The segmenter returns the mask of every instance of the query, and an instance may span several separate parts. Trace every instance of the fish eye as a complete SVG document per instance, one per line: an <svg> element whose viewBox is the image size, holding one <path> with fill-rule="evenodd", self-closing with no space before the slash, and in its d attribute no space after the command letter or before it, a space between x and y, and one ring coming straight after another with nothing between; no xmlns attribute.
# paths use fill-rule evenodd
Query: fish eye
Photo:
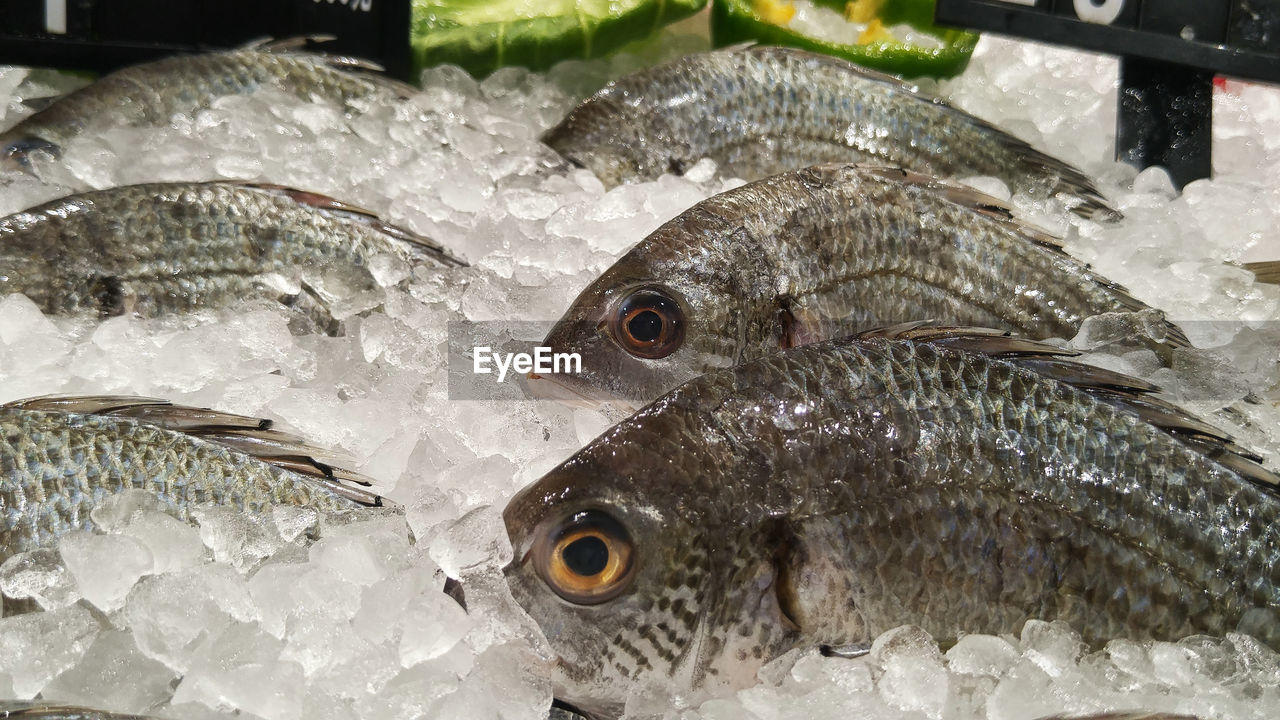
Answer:
<svg viewBox="0 0 1280 720"><path fill-rule="evenodd" d="M665 290L652 287L645 287L633 291L619 303L613 315L610 328L615 341L625 350L633 356L649 359L657 359L668 356L680 347L684 339L685 327L684 313L679 303Z"/></svg>
<svg viewBox="0 0 1280 720"><path fill-rule="evenodd" d="M618 596L627 586L632 574L632 541L623 526L603 512L588 511L575 514L548 533L535 554L535 567L542 578L557 595L574 604L589 605L601 603Z"/></svg>

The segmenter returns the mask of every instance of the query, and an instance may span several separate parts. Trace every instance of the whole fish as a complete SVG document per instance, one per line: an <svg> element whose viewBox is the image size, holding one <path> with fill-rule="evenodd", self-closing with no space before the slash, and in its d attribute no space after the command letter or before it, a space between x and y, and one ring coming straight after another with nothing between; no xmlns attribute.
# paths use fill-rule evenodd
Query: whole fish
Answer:
<svg viewBox="0 0 1280 720"><path fill-rule="evenodd" d="M380 289L368 266L374 255L391 255L407 262L422 259L442 266L463 264L433 241L383 222L370 212L322 195L271 185L212 182L204 183L165 183L125 186L70 196L0 219L0 296L23 292L46 313L155 316L233 302L242 298L311 295L322 309L329 300L320 289L336 283L350 292Z"/></svg>
<svg viewBox="0 0 1280 720"><path fill-rule="evenodd" d="M120 126L166 125L174 113L190 114L207 107L219 96L249 93L267 86L309 100L321 100L345 106L349 111L360 109L364 104L396 101L417 91L411 86L377 74L379 67L364 60L297 51L307 38L258 43L232 51L176 56L121 69L59 99L0 134L0 163L12 166L28 166L30 153L41 151L59 156L64 145L80 133Z"/></svg>
<svg viewBox="0 0 1280 720"><path fill-rule="evenodd" d="M971 189L900 170L849 165L823 165L782 174L725 192L693 206L649 235L583 291L543 342L554 351L580 353L582 373L571 375L544 375L534 380L541 393L647 401L701 373L789 347L900 322L926 319L948 324L994 327L1036 338L1072 338L1085 318L1104 312L1146 310L1146 306L1062 251L1054 237L1014 221L998 201ZM1187 343L1176 327L1157 327L1174 346Z"/></svg>
<svg viewBox="0 0 1280 720"><path fill-rule="evenodd" d="M712 158L725 174L753 180L823 162L873 162L940 176L991 176L1001 179L1013 190L1047 195L1063 193L1081 215L1111 210L1091 180L1079 170L1038 150L983 120L924 95L895 78L868 71L842 59L790 48L749 46L696 54L615 80L574 109L542 139L569 160L592 171L607 185L655 178L666 172L682 173L701 158Z"/></svg>
<svg viewBox="0 0 1280 720"><path fill-rule="evenodd" d="M829 654L858 655L885 631L908 623L922 627L945 646L963 633L1011 633L1031 618L1066 620L1092 644L1113 637L1167 639L1240 631L1280 650L1280 481L1212 428L1149 395L1155 389L1139 380L1067 360L1051 346L973 329L907 328L791 349L692 380L611 429L512 499L503 514L515 555L506 572L514 597L541 627L558 657L554 695L593 714L615 715L629 694L653 682L674 682L678 692L718 694L754 684L760 666L794 647L823 647Z"/></svg>
<svg viewBox="0 0 1280 720"><path fill-rule="evenodd" d="M180 519L188 520L192 506L210 501L256 513L269 511L274 504L304 505L330 512L384 504L383 498L366 489L370 481L357 474L334 466L327 453L296 437L271 429L271 421L204 409L180 406L149 398L110 396L41 397L0 405L0 562L18 553L53 545L66 533L95 527L89 512L109 496L133 488L154 492L167 510Z"/></svg>

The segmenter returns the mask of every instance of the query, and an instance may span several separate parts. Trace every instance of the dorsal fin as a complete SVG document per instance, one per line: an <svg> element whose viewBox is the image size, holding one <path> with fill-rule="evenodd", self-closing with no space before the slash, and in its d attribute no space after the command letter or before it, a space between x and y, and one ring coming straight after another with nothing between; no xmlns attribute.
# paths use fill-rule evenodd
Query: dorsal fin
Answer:
<svg viewBox="0 0 1280 720"><path fill-rule="evenodd" d="M923 343L989 356L1065 383L1119 409L1138 415L1142 420L1164 431L1189 447L1272 492L1280 492L1280 476L1258 464L1261 457L1237 445L1228 434L1182 409L1153 395L1161 389L1149 382L1120 373L1068 359L1079 354L1050 344L1014 337L1010 333L984 328L934 326L917 322L871 330L857 335L858 339L882 338Z"/></svg>
<svg viewBox="0 0 1280 720"><path fill-rule="evenodd" d="M116 713L84 707L41 700L36 701L4 700L0 702L0 720L160 720L151 716Z"/></svg>
<svg viewBox="0 0 1280 720"><path fill-rule="evenodd" d="M1018 157L1019 164L1029 171L1040 175L1057 177L1059 182L1058 191L1070 194L1078 202L1071 210L1084 217L1117 220L1123 215L1110 206L1091 178L1072 165L1036 149L1027 142L982 119L956 108L943 99L921 91L919 87L894 76L859 66L838 57L791 48L772 46L746 46L736 51L761 56L780 55L803 56L807 61L835 68L887 86L897 92L910 95L920 100L940 107L983 132L989 133L994 140Z"/></svg>
<svg viewBox="0 0 1280 720"><path fill-rule="evenodd" d="M2 407L35 411L120 417L212 442L305 477L352 501L369 506L383 506L390 502L368 489L374 482L360 474L337 466L343 459L340 455L320 448L297 436L272 429L272 421L208 409L177 405L155 398L103 395L99 396L42 396L5 403Z"/></svg>
<svg viewBox="0 0 1280 720"><path fill-rule="evenodd" d="M354 221L362 223L392 239L409 245L425 255L445 265L467 267L467 263L433 240L402 227L385 222L375 212L336 199L330 196L277 184L242 181L212 181L204 184L233 186L270 193L285 197L299 204L309 206L318 210L340 214Z"/></svg>
<svg viewBox="0 0 1280 720"><path fill-rule="evenodd" d="M262 52L266 53L304 55L315 59L337 70L357 73L365 79L394 94L400 99L406 99L420 92L419 88L386 75L384 67L374 62L353 56L339 55L316 51L309 48L310 45L326 43L337 39L335 35L321 34L314 34L275 39L270 37L258 38L239 47L234 51Z"/></svg>
<svg viewBox="0 0 1280 720"><path fill-rule="evenodd" d="M1066 252L1060 239L1041 229L1017 219L1007 203L969 186L895 167L858 163L852 165L859 173L884 180L922 187L958 206L963 207L997 222L1024 240L1070 260L1079 267L1085 279L1112 292L1123 311L1135 312L1152 309L1131 295L1128 289L1095 273L1089 264L1079 261ZM1165 336L1163 342L1174 348L1192 347L1190 341L1179 327L1166 319L1164 323ZM838 164L814 166L809 170L846 167Z"/></svg>

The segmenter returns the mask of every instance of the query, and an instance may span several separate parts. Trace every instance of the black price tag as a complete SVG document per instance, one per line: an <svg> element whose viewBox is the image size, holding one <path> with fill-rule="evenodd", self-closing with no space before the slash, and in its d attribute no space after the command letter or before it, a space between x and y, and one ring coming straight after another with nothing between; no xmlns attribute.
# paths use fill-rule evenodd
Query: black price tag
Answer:
<svg viewBox="0 0 1280 720"><path fill-rule="evenodd" d="M381 64L393 74L404 77L410 70L409 38L410 0L8 0L0 3L0 63L105 71L179 52L195 52L234 47L262 37L282 38L306 35L328 35L336 38L323 46L324 51L358 56Z"/></svg>

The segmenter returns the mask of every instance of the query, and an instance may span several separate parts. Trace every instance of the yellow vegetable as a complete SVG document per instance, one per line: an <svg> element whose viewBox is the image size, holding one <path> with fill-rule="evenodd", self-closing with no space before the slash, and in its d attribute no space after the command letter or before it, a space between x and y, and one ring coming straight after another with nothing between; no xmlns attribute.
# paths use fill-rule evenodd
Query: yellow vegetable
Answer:
<svg viewBox="0 0 1280 720"><path fill-rule="evenodd" d="M845 4L844 18L850 22L863 23L870 23L879 17L884 4L884 0L851 0Z"/></svg>
<svg viewBox="0 0 1280 720"><path fill-rule="evenodd" d="M785 0L755 0L753 9L758 17L767 22L778 25L785 25L791 21L796 11L795 6Z"/></svg>
<svg viewBox="0 0 1280 720"><path fill-rule="evenodd" d="M889 42L894 40L893 36L878 18L874 18L869 22L867 26L860 34L858 38L858 43L862 45L883 42Z"/></svg>

